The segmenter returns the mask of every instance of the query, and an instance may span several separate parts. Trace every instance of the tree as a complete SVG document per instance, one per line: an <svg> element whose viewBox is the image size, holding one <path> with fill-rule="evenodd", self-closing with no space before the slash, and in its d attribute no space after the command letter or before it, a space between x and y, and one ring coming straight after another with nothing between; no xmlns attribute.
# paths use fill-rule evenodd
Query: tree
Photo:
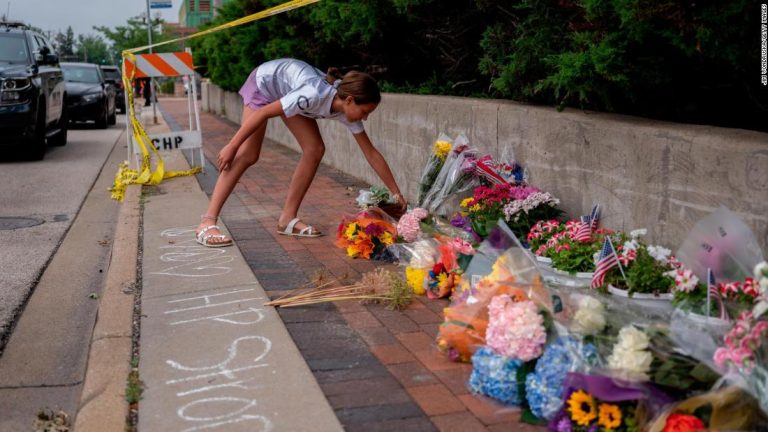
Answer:
<svg viewBox="0 0 768 432"><path fill-rule="evenodd" d="M53 43L56 50L59 56L63 58L70 57L74 56L75 38L73 30L71 26L69 26L65 33L58 32L55 37Z"/></svg>
<svg viewBox="0 0 768 432"><path fill-rule="evenodd" d="M125 26L118 26L113 29L103 26L94 26L95 30L103 34L107 40L111 41L113 50L121 54L124 50L148 45L148 34L145 19L140 16L135 17L129 18ZM172 39L172 36L165 34L159 34L155 29L160 28L163 20L156 18L152 20L153 27L152 37L153 43L156 43ZM178 49L174 43L169 46L160 47L159 51L163 52L174 51Z"/></svg>
<svg viewBox="0 0 768 432"><path fill-rule="evenodd" d="M100 36L92 35L79 35L77 41L76 50L76 54L79 59L86 62L100 64L113 64L113 60L106 42Z"/></svg>

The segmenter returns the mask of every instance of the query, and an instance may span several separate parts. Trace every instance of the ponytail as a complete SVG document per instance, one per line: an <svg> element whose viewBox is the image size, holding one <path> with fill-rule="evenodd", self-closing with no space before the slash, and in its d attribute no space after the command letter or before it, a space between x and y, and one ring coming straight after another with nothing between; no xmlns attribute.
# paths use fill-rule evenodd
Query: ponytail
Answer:
<svg viewBox="0 0 768 432"><path fill-rule="evenodd" d="M330 67L327 72L326 79L329 83L333 84L336 80L341 79L341 83L337 86L337 96L343 99L351 96L358 105L371 103L378 104L381 100L380 90L376 81L373 77L366 73L352 70L342 76L338 68L334 67Z"/></svg>
<svg viewBox="0 0 768 432"><path fill-rule="evenodd" d="M342 79L342 74L341 74L339 69L335 67L329 67L326 75L326 79L328 83L333 84L336 80L341 79Z"/></svg>

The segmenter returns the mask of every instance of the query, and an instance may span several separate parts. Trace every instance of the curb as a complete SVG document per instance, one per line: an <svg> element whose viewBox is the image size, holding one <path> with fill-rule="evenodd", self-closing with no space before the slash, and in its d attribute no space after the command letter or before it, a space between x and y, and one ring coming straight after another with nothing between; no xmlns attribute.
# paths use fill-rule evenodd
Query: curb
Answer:
<svg viewBox="0 0 768 432"><path fill-rule="evenodd" d="M74 429L78 431L124 431L129 408L125 396L125 391L132 353L133 314L134 302L134 287L137 277L137 267L140 214L140 200L141 186L132 185L127 188L124 202L119 212L109 268L92 338L82 392Z"/></svg>

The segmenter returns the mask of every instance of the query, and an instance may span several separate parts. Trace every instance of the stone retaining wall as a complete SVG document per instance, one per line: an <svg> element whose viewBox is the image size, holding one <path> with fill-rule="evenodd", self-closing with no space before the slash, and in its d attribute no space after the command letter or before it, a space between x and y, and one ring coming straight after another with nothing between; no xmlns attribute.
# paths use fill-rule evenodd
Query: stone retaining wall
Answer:
<svg viewBox="0 0 768 432"><path fill-rule="evenodd" d="M764 251L768 250L768 134L745 130L678 124L632 117L570 110L559 112L552 108L531 106L508 101L436 96L385 94L381 105L366 123L366 129L374 144L387 159L401 188L410 200L415 199L420 174L429 154L432 142L443 132L452 137L464 132L472 145L494 155L512 155L529 169L531 183L553 193L562 200L562 206L570 216L588 213L593 204L599 202L603 210L603 226L624 230L647 227L650 241L658 241L674 250L697 220L722 205L738 213L752 228ZM372 184L381 184L344 126L334 121L319 121L326 146L325 163ZM224 115L238 123L242 112L242 101L237 93L223 91L209 82L203 82L202 109ZM281 121L270 121L267 137L299 151L298 145Z"/></svg>

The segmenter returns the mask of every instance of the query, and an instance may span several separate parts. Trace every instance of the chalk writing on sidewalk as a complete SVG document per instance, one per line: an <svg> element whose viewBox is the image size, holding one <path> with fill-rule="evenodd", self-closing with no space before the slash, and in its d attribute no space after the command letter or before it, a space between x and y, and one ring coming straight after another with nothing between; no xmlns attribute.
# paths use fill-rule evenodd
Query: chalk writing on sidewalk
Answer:
<svg viewBox="0 0 768 432"><path fill-rule="evenodd" d="M167 301L162 315L168 318L168 326L175 326L174 335L197 335L208 334L214 327L216 338L199 337L199 343L190 346L165 361L168 372L164 380L167 389L172 391L177 416L184 424L187 432L215 429L229 429L240 423L247 431L270 431L275 429L271 419L259 412L259 395L268 396L268 390L263 386L265 375L276 373L266 360L272 349L272 341L267 337L253 334L254 326L265 318L264 311L260 308L263 298L254 295L256 289L246 286L203 295L199 293ZM174 338L168 341L173 344Z"/></svg>
<svg viewBox="0 0 768 432"><path fill-rule="evenodd" d="M209 277L220 276L231 272L231 268L224 265L233 261L235 257L229 252L228 248L209 248L198 244L193 238L196 227L192 226L170 228L162 231L160 235L165 238L184 238L185 240L179 241L173 240L175 243L159 247L164 252L160 257L160 262L171 263L171 266L151 274L188 277Z"/></svg>

